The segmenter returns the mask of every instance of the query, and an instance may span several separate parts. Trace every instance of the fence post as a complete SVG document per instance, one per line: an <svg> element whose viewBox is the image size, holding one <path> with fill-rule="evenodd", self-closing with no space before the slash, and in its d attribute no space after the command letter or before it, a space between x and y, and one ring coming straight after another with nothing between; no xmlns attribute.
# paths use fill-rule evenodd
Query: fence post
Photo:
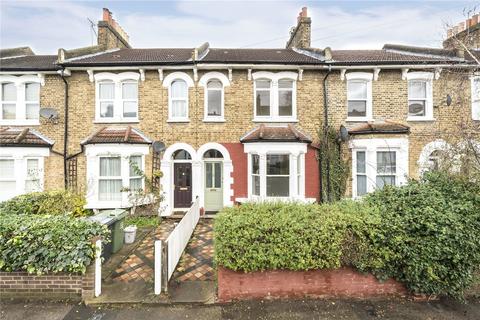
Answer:
<svg viewBox="0 0 480 320"><path fill-rule="evenodd" d="M162 288L165 293L168 291L168 268L169 264L168 259L168 241L163 243L161 250L161 260L163 261L161 269L161 280L162 280L161 284Z"/></svg>
<svg viewBox="0 0 480 320"><path fill-rule="evenodd" d="M101 260L102 248L102 244L101 240L96 240L95 245L95 276L94 293L95 297L98 297L101 293Z"/></svg>
<svg viewBox="0 0 480 320"><path fill-rule="evenodd" d="M162 261L165 262L162 259L162 241L157 239L154 243L154 293L158 296L161 292L162 278Z"/></svg>

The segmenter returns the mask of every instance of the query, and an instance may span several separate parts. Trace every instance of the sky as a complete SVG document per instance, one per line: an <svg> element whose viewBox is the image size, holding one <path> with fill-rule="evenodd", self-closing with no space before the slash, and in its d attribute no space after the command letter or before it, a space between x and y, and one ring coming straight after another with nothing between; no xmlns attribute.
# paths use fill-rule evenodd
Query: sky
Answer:
<svg viewBox="0 0 480 320"><path fill-rule="evenodd" d="M96 40L89 19L95 23L101 19L103 6L109 8L114 17L130 36L130 44L135 48L168 47L196 47L207 41L214 48L280 48L285 46L291 27L296 25L296 17L303 6L307 6L312 20L312 46L322 48L328 46L334 49L379 49L386 43L440 47L448 25L453 25L465 19L469 11L480 12L480 1L272 1L84 1L62 0L48 1L0 0L0 48L30 46L36 54L56 54L58 48L71 49L95 44Z"/></svg>

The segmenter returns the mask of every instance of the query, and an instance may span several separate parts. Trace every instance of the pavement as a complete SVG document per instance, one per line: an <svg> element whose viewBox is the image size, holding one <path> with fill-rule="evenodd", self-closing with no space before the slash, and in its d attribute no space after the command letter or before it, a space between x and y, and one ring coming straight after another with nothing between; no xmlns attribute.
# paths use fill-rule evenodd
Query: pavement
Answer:
<svg viewBox="0 0 480 320"><path fill-rule="evenodd" d="M222 305L188 305L190 304L155 306L141 305L134 307L89 307L82 304L57 303L49 302L32 302L26 303L0 300L0 320L18 320L22 319L41 320L74 320L81 319L102 320L153 319L170 320L187 319L210 320L221 319L225 320L250 319L286 319L314 319L331 320L338 319L361 320L381 319L408 320L480 320L480 299L470 300L466 303L445 299L427 302L417 302L398 299L369 301L361 300L298 300L276 301L256 301L240 302Z"/></svg>

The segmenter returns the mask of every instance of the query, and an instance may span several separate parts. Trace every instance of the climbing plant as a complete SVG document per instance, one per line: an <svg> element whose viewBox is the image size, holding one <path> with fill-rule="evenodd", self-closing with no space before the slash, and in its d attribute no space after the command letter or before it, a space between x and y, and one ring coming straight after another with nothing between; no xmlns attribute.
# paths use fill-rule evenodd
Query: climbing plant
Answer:
<svg viewBox="0 0 480 320"><path fill-rule="evenodd" d="M333 202L339 200L344 196L346 189L346 184L349 172L348 162L343 159L342 154L341 142L339 140L337 131L330 127L319 129L320 150L319 151L319 163L321 175L321 179L320 183L321 187L321 202Z"/></svg>

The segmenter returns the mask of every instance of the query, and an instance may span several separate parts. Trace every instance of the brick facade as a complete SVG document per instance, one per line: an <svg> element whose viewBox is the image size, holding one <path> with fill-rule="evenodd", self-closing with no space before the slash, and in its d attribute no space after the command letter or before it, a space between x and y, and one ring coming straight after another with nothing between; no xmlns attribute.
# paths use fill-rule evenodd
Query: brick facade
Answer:
<svg viewBox="0 0 480 320"><path fill-rule="evenodd" d="M221 303L236 300L286 298L303 298L307 297L338 298L369 298L383 296L404 296L408 294L405 287L397 281L390 279L384 282L378 281L373 275L362 274L350 268L345 267L338 269L329 270L325 269L305 271L274 270L268 271L246 273L233 271L219 266L217 275L218 293L218 299Z"/></svg>
<svg viewBox="0 0 480 320"><path fill-rule="evenodd" d="M49 274L41 275L29 274L25 272L0 272L0 296L7 298L30 298L53 299L86 299L93 298L94 292L94 269L90 266L84 275L66 274Z"/></svg>

